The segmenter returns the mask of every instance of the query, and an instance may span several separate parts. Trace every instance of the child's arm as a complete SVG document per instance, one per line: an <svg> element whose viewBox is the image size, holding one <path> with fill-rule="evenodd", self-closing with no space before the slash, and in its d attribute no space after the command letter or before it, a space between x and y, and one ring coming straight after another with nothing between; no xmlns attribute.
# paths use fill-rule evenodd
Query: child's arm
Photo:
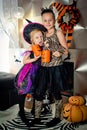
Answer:
<svg viewBox="0 0 87 130"><path fill-rule="evenodd" d="M57 36L61 45L62 46L64 50L64 54L68 54L68 50L69 52L68 47L68 46L65 38L63 33L61 32L63 31L57 31Z"/></svg>
<svg viewBox="0 0 87 130"><path fill-rule="evenodd" d="M60 46L57 52L56 50L53 54L54 56L58 57L62 56L66 57L68 54L68 47L64 36L62 32L63 31L57 31L57 36L59 40L60 44Z"/></svg>
<svg viewBox="0 0 87 130"><path fill-rule="evenodd" d="M40 56L32 58L30 58L30 54L26 54L23 59L23 64L26 64L34 62L40 58Z"/></svg>

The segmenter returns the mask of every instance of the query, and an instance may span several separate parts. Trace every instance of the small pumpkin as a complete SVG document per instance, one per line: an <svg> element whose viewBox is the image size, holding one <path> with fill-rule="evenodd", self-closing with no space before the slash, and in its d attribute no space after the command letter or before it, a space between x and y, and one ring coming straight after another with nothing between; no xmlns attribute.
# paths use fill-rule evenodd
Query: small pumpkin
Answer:
<svg viewBox="0 0 87 130"><path fill-rule="evenodd" d="M69 98L69 103L73 104L74 105L81 105L85 104L85 98L81 96L72 96L70 97Z"/></svg>
<svg viewBox="0 0 87 130"><path fill-rule="evenodd" d="M42 58L42 62L50 62L50 50L42 50L42 55L41 53Z"/></svg>
<svg viewBox="0 0 87 130"><path fill-rule="evenodd" d="M31 94L27 94L25 99L24 106L24 110L28 112L30 112L33 107L33 98Z"/></svg>
<svg viewBox="0 0 87 130"><path fill-rule="evenodd" d="M41 54L41 47L37 44L33 45L32 44L32 49L35 55L36 56L40 56Z"/></svg>
<svg viewBox="0 0 87 130"><path fill-rule="evenodd" d="M32 98L32 95L31 94L27 94L26 97L27 99Z"/></svg>
<svg viewBox="0 0 87 130"><path fill-rule="evenodd" d="M63 117L67 120L71 122L81 122L87 120L87 106L83 105L77 106L78 105L73 105L69 103L68 103L64 106L63 111Z"/></svg>

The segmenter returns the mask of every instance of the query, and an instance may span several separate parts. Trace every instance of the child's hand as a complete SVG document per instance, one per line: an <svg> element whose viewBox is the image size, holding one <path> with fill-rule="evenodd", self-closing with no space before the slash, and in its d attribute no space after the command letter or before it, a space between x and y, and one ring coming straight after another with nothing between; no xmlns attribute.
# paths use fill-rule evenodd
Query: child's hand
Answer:
<svg viewBox="0 0 87 130"><path fill-rule="evenodd" d="M47 49L49 46L48 42L47 44L47 39L44 43L44 45Z"/></svg>
<svg viewBox="0 0 87 130"><path fill-rule="evenodd" d="M42 55L38 56L36 56L38 57L34 56L34 60L37 61L41 56Z"/></svg>
<svg viewBox="0 0 87 130"><path fill-rule="evenodd" d="M61 53L57 51L56 51L51 55L58 57L62 56L61 55Z"/></svg>

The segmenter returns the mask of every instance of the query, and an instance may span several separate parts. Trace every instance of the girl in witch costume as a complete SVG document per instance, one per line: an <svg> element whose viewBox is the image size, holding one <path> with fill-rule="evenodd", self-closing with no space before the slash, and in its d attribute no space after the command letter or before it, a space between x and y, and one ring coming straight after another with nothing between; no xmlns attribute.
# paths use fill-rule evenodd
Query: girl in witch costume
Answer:
<svg viewBox="0 0 87 130"><path fill-rule="evenodd" d="M45 8L47 9L43 9L41 14L44 27L48 30L44 33L44 40L46 40L47 46L48 47L43 46L43 49L49 49L51 52L51 61L47 63L43 62L41 62L41 65L39 70L38 71L35 81L36 81L35 86L36 84L35 95L35 118L33 122L40 122L40 117L42 104L43 102L44 96L46 93L47 91L49 98L50 102L55 102L55 113L54 117L51 121L46 124L48 128L54 126L61 121L60 117L61 113L62 104L61 89L63 89L63 88L65 84L64 77L65 75L63 66L63 62L68 56L68 47L64 36L62 32L58 30L55 29L55 16L52 10L53 9L49 9Z"/></svg>
<svg viewBox="0 0 87 130"><path fill-rule="evenodd" d="M28 20L26 20L30 23L26 26L25 27L23 33L24 38L27 42L31 44L31 48L28 51L24 52L24 56L23 61L24 65L20 70L16 76L15 79L15 87L16 87L18 91L19 107L19 116L20 116L22 121L28 126L30 126L30 122L29 121L26 117L25 115L24 106L25 98L28 93L32 94L33 97L34 89L34 81L38 68L39 70L40 64L40 59L41 55L37 56L35 56L33 51L32 50L32 45L36 45L37 44L42 47L43 45L43 32L46 31L45 27L42 25L38 23L33 23Z"/></svg>

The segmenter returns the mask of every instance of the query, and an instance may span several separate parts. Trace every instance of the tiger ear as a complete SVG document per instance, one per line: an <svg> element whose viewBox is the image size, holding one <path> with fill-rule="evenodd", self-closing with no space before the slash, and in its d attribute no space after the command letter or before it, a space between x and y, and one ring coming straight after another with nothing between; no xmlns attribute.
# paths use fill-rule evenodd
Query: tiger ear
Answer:
<svg viewBox="0 0 87 130"><path fill-rule="evenodd" d="M41 11L45 10L43 9L45 8L41 8Z"/></svg>
<svg viewBox="0 0 87 130"><path fill-rule="evenodd" d="M49 9L53 10L53 6L51 5L50 4Z"/></svg>

